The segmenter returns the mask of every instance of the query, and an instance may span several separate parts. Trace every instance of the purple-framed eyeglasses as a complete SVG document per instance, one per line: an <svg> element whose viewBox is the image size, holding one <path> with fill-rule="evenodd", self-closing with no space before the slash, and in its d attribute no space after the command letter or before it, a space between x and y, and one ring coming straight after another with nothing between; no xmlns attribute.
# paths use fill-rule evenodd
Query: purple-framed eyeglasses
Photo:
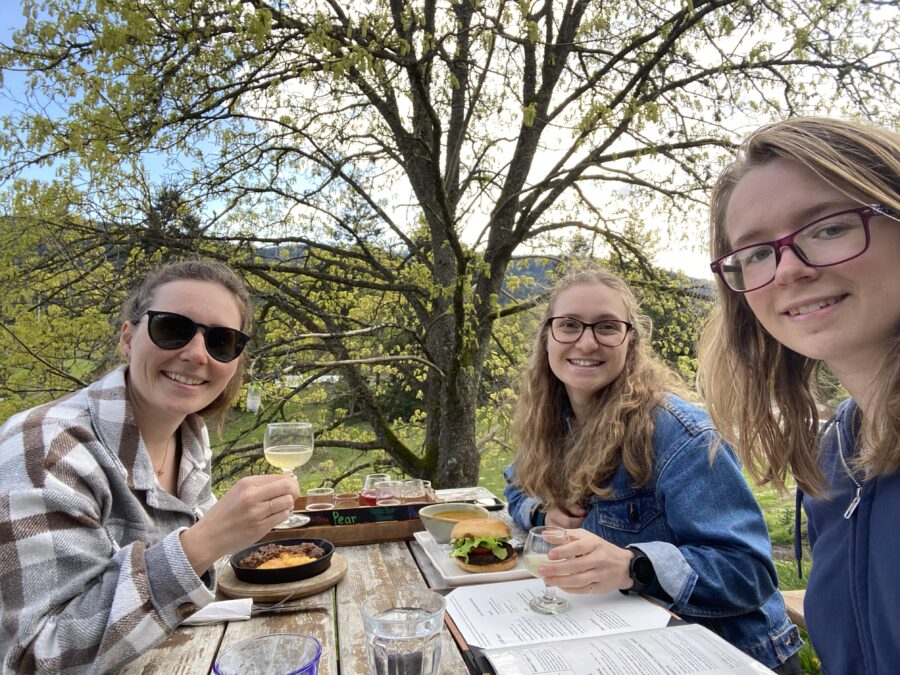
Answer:
<svg viewBox="0 0 900 675"><path fill-rule="evenodd" d="M874 216L889 214L889 208L878 204L871 204L826 215L777 240L755 243L736 249L713 261L710 265L713 272L718 275L731 290L741 293L752 291L764 287L773 281L782 255L782 249L788 247L806 265L817 268L836 265L853 259L861 255L868 249L870 241L869 221Z"/></svg>

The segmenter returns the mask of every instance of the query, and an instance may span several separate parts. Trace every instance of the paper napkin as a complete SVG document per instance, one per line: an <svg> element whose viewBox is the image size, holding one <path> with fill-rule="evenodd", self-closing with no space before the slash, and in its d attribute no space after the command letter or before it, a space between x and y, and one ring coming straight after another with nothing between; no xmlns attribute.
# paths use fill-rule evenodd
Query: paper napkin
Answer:
<svg viewBox="0 0 900 675"><path fill-rule="evenodd" d="M253 598L244 598L213 602L207 605L183 621L181 625L208 625L223 622L248 620L251 615Z"/></svg>

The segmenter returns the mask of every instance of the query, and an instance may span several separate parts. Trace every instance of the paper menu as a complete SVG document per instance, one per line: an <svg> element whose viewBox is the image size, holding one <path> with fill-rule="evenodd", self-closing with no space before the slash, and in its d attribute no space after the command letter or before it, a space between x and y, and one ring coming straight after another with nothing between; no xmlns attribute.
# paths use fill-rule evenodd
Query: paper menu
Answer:
<svg viewBox="0 0 900 675"><path fill-rule="evenodd" d="M579 639L486 650L484 654L498 675L683 675L718 674L747 675L773 672L737 649L712 632L698 625L690 624L630 633L622 633L587 639Z"/></svg>
<svg viewBox="0 0 900 675"><path fill-rule="evenodd" d="M447 611L468 644L484 648L532 645L538 642L588 637L643 630L665 626L672 617L667 611L639 597L623 595L617 592L601 596L566 595L573 608L566 613L552 616L536 613L528 607L528 600L543 593L544 583L539 578L454 589L447 597Z"/></svg>
<svg viewBox="0 0 900 675"><path fill-rule="evenodd" d="M461 501L477 499L497 499L495 495L486 488L479 486L474 487L454 488L436 490L435 493L440 502L446 502Z"/></svg>
<svg viewBox="0 0 900 675"><path fill-rule="evenodd" d="M468 645L480 649L498 675L690 675L713 674L746 675L771 671L712 632L698 625L669 626L672 614L642 597L615 592L602 596L564 595L573 607L568 612L553 616L538 614L528 607L529 599L543 592L543 583L539 578L457 588L447 596L447 611Z"/></svg>

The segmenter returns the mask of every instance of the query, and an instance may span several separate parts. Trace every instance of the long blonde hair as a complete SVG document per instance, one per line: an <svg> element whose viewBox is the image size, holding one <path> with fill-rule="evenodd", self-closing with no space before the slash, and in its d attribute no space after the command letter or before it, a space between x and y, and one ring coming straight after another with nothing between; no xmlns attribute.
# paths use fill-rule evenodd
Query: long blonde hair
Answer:
<svg viewBox="0 0 900 675"><path fill-rule="evenodd" d="M663 399L667 391L681 391L676 376L657 360L650 347L651 321L639 311L638 301L627 283L607 270L597 267L570 273L555 286L542 318L520 389L513 427L521 449L515 466L517 484L527 493L540 496L552 506L574 505L591 494L606 495L610 489L605 485L622 462L637 485L645 484L652 476L654 455L652 440L654 429L652 411ZM628 351L623 369L617 378L594 396L588 413L570 432L564 412L569 400L564 385L551 371L547 354L548 319L560 294L573 286L601 284L618 293L626 307L627 319L634 327L627 339Z"/></svg>
<svg viewBox="0 0 900 675"><path fill-rule="evenodd" d="M760 483L770 482L783 490L789 470L803 491L820 496L825 481L817 462L818 421L816 387L820 363L787 348L770 336L756 319L742 294L732 292L717 278L719 305L701 336L698 380L712 417L720 432L734 445L751 475ZM900 133L883 128L829 118L797 117L760 128L744 141L734 162L721 175L712 191L710 225L711 256L718 259L732 248L725 229L725 215L732 192L747 172L780 158L803 165L835 189L856 201L881 204L900 214ZM862 440L870 451L856 462L868 477L892 473L900 467L900 337L896 334L874 383L862 426Z"/></svg>

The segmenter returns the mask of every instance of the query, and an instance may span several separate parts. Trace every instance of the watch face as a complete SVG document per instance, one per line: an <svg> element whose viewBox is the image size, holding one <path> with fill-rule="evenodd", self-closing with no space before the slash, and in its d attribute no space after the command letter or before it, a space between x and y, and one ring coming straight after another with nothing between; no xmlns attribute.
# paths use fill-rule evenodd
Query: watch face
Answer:
<svg viewBox="0 0 900 675"><path fill-rule="evenodd" d="M633 560L631 566L631 576L636 582L645 585L650 584L654 577L654 570L651 562L644 554L637 554Z"/></svg>

